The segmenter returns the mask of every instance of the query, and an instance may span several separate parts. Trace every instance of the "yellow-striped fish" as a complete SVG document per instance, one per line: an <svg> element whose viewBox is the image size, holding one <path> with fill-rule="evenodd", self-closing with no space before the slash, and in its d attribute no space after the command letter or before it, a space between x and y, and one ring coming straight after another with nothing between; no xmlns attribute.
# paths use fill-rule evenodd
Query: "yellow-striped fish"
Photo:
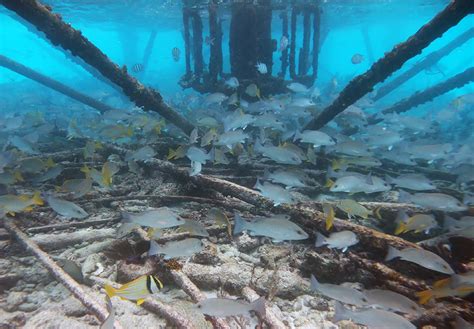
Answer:
<svg viewBox="0 0 474 329"><path fill-rule="evenodd" d="M326 215L326 230L328 230L329 231L333 225L334 217L335 219L335 213L334 209L331 205L327 204L324 204L323 207L324 214Z"/></svg>
<svg viewBox="0 0 474 329"><path fill-rule="evenodd" d="M6 195L0 196L0 210L11 215L14 215L19 212L24 211L31 211L34 205L43 205L44 203L40 196L40 192L35 192L33 196L30 197L26 195Z"/></svg>
<svg viewBox="0 0 474 329"><path fill-rule="evenodd" d="M129 300L136 301L137 305L141 305L145 300L148 297L159 292L163 288L163 284L161 282L156 276L150 275L144 275L136 279L123 285L117 289L111 286L106 284L104 287L108 296L111 298L114 296L117 296L124 300L128 299Z"/></svg>

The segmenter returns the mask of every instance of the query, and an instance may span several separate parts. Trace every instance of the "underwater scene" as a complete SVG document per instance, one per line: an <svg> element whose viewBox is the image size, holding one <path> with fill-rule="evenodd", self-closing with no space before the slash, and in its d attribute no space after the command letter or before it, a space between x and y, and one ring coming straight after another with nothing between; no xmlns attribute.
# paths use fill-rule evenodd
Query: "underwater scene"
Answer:
<svg viewBox="0 0 474 329"><path fill-rule="evenodd" d="M325 329L474 328L474 0L0 0L0 328L219 328L292 328Z"/></svg>

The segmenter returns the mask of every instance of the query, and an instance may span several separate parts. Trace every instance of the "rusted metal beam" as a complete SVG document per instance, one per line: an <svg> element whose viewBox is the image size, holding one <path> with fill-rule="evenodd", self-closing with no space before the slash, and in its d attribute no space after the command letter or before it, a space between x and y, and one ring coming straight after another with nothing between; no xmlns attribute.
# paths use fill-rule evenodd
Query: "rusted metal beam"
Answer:
<svg viewBox="0 0 474 329"><path fill-rule="evenodd" d="M388 53L382 58L375 62L367 72L354 78L342 91L337 98L331 105L324 109L322 113L311 121L306 127L306 129L319 129L328 123L336 116L369 92L371 92L376 84L383 81L394 72L398 70L409 59L417 55L433 41L441 36L449 29L457 24L466 16L474 12L474 0L454 0L444 9L406 41L397 45Z"/></svg>

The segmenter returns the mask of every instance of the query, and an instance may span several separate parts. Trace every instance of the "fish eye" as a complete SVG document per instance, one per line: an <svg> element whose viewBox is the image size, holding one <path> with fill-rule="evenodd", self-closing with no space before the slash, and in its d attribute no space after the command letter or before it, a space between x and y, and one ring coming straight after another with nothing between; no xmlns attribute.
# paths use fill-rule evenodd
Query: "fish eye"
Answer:
<svg viewBox="0 0 474 329"><path fill-rule="evenodd" d="M300 230L295 231L297 232L297 234L301 235L304 233Z"/></svg>
<svg viewBox="0 0 474 329"><path fill-rule="evenodd" d="M334 187L337 188L338 186L338 184L335 184Z"/></svg>

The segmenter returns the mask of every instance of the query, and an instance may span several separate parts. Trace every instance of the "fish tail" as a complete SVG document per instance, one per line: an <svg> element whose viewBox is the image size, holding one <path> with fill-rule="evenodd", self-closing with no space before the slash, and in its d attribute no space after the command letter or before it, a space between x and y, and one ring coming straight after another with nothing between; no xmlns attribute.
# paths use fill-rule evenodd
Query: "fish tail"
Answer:
<svg viewBox="0 0 474 329"><path fill-rule="evenodd" d="M335 314L333 318L333 322L337 322L343 320L348 319L347 314L346 316L347 311L342 304L343 303L337 302L335 304Z"/></svg>
<svg viewBox="0 0 474 329"><path fill-rule="evenodd" d="M325 184L324 187L329 188L330 188L334 185L334 181L330 179L327 179Z"/></svg>
<svg viewBox="0 0 474 329"><path fill-rule="evenodd" d="M109 284L105 284L104 288L108 297L110 298L117 295L117 290L110 285Z"/></svg>
<svg viewBox="0 0 474 329"><path fill-rule="evenodd" d="M16 181L23 182L24 180L24 179L20 171L15 171L14 173L14 177Z"/></svg>
<svg viewBox="0 0 474 329"><path fill-rule="evenodd" d="M388 261L393 259L399 257L399 253L397 249L391 246L388 247L388 252L386 256L385 261Z"/></svg>
<svg viewBox="0 0 474 329"><path fill-rule="evenodd" d="M335 216L334 210L333 207L330 207L329 210L329 212L326 219L326 225L325 227L327 231L329 231L333 225L334 220Z"/></svg>
<svg viewBox="0 0 474 329"><path fill-rule="evenodd" d="M177 154L177 151L170 148L168 152L167 159L167 160L171 160L175 158Z"/></svg>
<svg viewBox="0 0 474 329"><path fill-rule="evenodd" d="M130 137L131 136L133 135L133 131L132 127L128 127L126 133L126 135Z"/></svg>
<svg viewBox="0 0 474 329"><path fill-rule="evenodd" d="M433 291L431 290L423 290L425 291L417 292L416 294L418 298L419 296L419 303L423 305L424 304L426 304L432 297L433 299Z"/></svg>
<svg viewBox="0 0 474 329"><path fill-rule="evenodd" d="M152 240L150 242L150 247L148 252L148 256L153 256L161 253L160 251L160 247L156 241Z"/></svg>
<svg viewBox="0 0 474 329"><path fill-rule="evenodd" d="M341 160L333 160L331 164L331 169L333 170L337 170L341 168L342 162Z"/></svg>
<svg viewBox="0 0 474 329"><path fill-rule="evenodd" d="M245 230L245 222L241 217L239 214L235 214L234 219L234 226L233 235L238 235L236 234L240 233Z"/></svg>
<svg viewBox="0 0 474 329"><path fill-rule="evenodd" d="M316 247L320 247L327 244L327 241L325 236L318 232L316 234L316 240L315 245Z"/></svg>
<svg viewBox="0 0 474 329"><path fill-rule="evenodd" d="M266 311L266 302L265 297L261 297L251 303L251 308L256 312L262 317L265 317Z"/></svg>
<svg viewBox="0 0 474 329"><path fill-rule="evenodd" d="M394 233L396 235L398 235L407 231L407 224L403 222L400 222L397 227Z"/></svg>
<svg viewBox="0 0 474 329"><path fill-rule="evenodd" d="M310 289L313 291L319 291L320 284L319 282L314 275L311 275L310 284Z"/></svg>
<svg viewBox="0 0 474 329"><path fill-rule="evenodd" d="M40 206L44 204L44 202L41 198L40 196L40 192L38 191L36 191L33 196L32 198L32 202L36 205L40 205Z"/></svg>
<svg viewBox="0 0 474 329"><path fill-rule="evenodd" d="M131 223L132 221L132 214L127 212L121 212L122 222L127 223Z"/></svg>
<svg viewBox="0 0 474 329"><path fill-rule="evenodd" d="M380 220L382 219L382 217L380 211L382 207L378 206L380 207L375 207L377 208L373 209L373 213L376 218Z"/></svg>

